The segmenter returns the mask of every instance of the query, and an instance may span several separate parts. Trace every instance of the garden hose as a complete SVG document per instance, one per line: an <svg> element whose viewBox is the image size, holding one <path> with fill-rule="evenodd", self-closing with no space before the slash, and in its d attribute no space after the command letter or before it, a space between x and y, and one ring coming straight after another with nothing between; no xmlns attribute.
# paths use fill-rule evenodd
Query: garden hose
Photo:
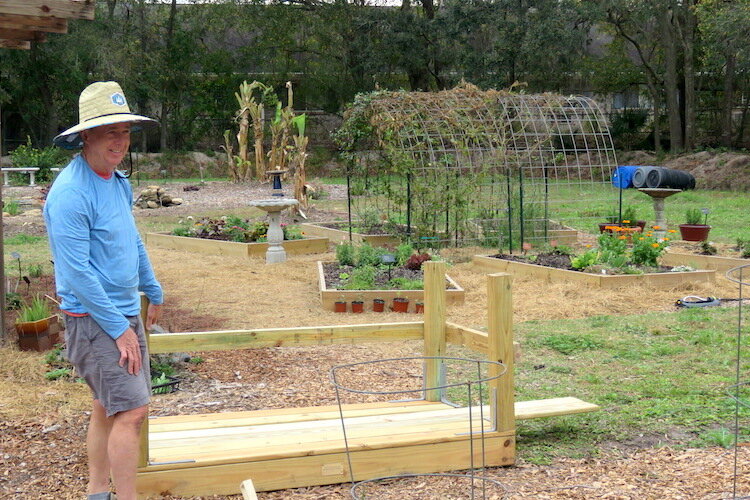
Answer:
<svg viewBox="0 0 750 500"><path fill-rule="evenodd" d="M675 303L676 306L681 307L691 308L696 307L706 307L717 306L721 304L721 299L714 297L709 296L704 298L702 297L691 295L692 296L687 296L677 300Z"/></svg>

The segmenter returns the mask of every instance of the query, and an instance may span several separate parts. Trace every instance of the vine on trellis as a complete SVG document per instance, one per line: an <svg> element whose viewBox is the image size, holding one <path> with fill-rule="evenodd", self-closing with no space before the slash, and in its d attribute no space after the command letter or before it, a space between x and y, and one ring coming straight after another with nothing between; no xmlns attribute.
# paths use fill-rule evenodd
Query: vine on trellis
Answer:
<svg viewBox="0 0 750 500"><path fill-rule="evenodd" d="M518 248L525 240L547 239L558 223L551 218L549 203L560 200L561 192L574 197L570 189L608 182L616 161L606 122L594 102L582 97L566 97L552 94L528 95L507 91L481 90L470 84L464 83L451 90L430 93L381 91L358 95L346 113L344 123L335 135L349 176L351 208L359 214L375 211L388 223L406 225L411 238L441 245L481 244L491 246Z"/></svg>

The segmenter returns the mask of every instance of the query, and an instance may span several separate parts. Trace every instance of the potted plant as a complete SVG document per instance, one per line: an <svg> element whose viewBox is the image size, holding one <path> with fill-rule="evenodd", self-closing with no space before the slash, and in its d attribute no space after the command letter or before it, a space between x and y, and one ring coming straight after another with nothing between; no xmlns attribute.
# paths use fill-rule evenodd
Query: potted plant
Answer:
<svg viewBox="0 0 750 500"><path fill-rule="evenodd" d="M37 295L32 299L31 304L22 306L19 310L19 315L16 321L15 329L18 335L18 345L21 350L34 350L40 352L50 349L58 340L57 335L60 331L57 316L53 315L49 305L45 300Z"/></svg>
<svg viewBox="0 0 750 500"><path fill-rule="evenodd" d="M373 299L373 312L384 312L385 300L381 298L377 298Z"/></svg>
<svg viewBox="0 0 750 500"><path fill-rule="evenodd" d="M707 240L711 226L707 224L708 209L691 208L686 211L686 224L680 224L679 227L682 239L686 241L695 241L695 242ZM701 219L703 219L703 223L701 223Z"/></svg>
<svg viewBox="0 0 750 500"><path fill-rule="evenodd" d="M363 313L364 309L364 302L360 296L358 299L351 302L352 309L352 313Z"/></svg>

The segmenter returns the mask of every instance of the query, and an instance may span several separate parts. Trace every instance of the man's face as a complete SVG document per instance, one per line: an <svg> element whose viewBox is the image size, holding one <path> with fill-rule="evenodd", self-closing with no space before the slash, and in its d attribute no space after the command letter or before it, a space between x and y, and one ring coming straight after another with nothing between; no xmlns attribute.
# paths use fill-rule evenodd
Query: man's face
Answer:
<svg viewBox="0 0 750 500"><path fill-rule="evenodd" d="M130 142L130 123L117 123L119 124L104 125L81 132L84 142L84 150L86 158L90 165L98 169L104 169L113 170L120 164L128 150Z"/></svg>

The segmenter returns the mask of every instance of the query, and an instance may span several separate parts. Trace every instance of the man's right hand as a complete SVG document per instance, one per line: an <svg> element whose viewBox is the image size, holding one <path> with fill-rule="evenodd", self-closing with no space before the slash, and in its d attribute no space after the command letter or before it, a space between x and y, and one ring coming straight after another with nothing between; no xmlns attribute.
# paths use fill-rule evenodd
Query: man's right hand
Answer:
<svg viewBox="0 0 750 500"><path fill-rule="evenodd" d="M142 365L141 351L137 336L132 328L128 328L121 336L116 339L116 344L120 352L119 366L123 368L127 362L127 369L129 374L133 375L140 372Z"/></svg>

